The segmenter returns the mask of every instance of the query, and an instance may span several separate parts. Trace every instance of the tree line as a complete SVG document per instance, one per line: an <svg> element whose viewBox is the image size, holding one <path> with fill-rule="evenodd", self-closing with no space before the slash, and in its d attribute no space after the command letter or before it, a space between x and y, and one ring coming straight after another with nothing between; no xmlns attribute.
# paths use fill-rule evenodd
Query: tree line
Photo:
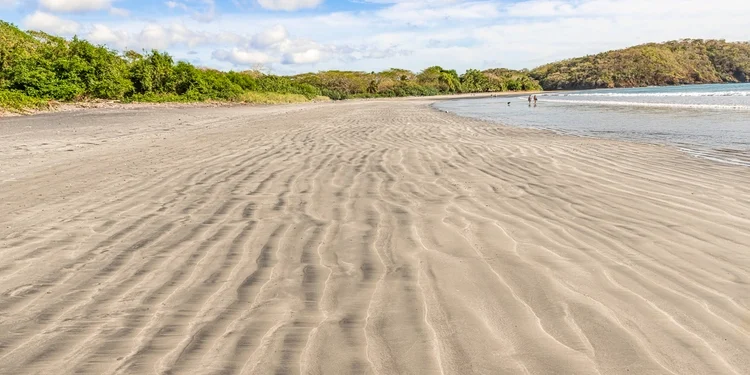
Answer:
<svg viewBox="0 0 750 375"><path fill-rule="evenodd" d="M531 70L491 69L484 70L470 69L460 75L454 70L433 66L418 72L394 68L379 72L342 71L334 70L288 76L265 74L259 71L222 71L198 67L184 61L177 61L167 53L155 50L142 52L130 51L119 52L76 37L67 39L36 31L24 31L11 24L0 21L0 108L20 110L24 108L49 106L50 101L74 101L96 99L127 101L202 101L211 100L266 103L304 101L322 97L338 100L354 98L418 96L461 93L628 87L701 83L750 82L750 43L692 39L648 44L547 64Z"/></svg>
<svg viewBox="0 0 750 375"><path fill-rule="evenodd" d="M281 76L253 71L229 72L197 67L185 61L177 61L167 53L155 50L140 53L132 50L121 53L76 37L67 39L36 31L24 31L11 24L0 21L0 106L8 108L21 108L47 103L51 100L68 101L99 99L130 101L200 101L211 100L234 101L251 101L261 93L278 94L309 100L319 97L326 97L336 100L351 98L417 96L473 92L537 90L542 87L524 71L497 69L484 71L470 70L459 76L456 71L434 66L417 73L402 69L391 69L381 72L327 71L289 76Z"/></svg>

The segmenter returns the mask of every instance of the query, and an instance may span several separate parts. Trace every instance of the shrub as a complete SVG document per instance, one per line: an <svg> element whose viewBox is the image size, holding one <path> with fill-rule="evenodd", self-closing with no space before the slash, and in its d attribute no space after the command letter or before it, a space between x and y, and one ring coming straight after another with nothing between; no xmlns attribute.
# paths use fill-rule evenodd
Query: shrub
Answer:
<svg viewBox="0 0 750 375"><path fill-rule="evenodd" d="M0 109L6 109L15 112L21 112L26 109L45 109L50 107L49 101L42 99L30 97L20 92L4 90L0 89Z"/></svg>

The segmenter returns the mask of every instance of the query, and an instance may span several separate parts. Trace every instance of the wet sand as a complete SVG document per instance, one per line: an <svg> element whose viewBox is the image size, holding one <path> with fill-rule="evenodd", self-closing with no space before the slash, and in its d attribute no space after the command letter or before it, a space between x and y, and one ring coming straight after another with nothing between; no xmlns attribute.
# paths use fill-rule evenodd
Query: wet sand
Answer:
<svg viewBox="0 0 750 375"><path fill-rule="evenodd" d="M434 111L426 100L374 101L265 107L94 110L0 120L0 374L168 374L519 374L747 374L750 360L750 169L698 159L667 147L561 136L542 131L509 128Z"/></svg>

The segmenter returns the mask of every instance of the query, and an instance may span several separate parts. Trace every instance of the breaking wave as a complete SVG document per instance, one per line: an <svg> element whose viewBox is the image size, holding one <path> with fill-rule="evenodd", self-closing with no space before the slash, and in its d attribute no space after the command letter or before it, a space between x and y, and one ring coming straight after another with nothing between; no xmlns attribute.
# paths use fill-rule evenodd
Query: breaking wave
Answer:
<svg viewBox="0 0 750 375"><path fill-rule="evenodd" d="M601 105L618 106L641 107L664 108L704 109L711 110L725 110L746 111L750 111L750 105L716 104L699 104L677 103L665 103L643 102L620 101L600 100L602 101L592 100L572 100L550 99L546 99L545 102L560 103L565 103L583 105Z"/></svg>
<svg viewBox="0 0 750 375"><path fill-rule="evenodd" d="M542 94L543 96L550 97L745 97L750 96L750 91L728 91L706 92L660 92L626 93L618 92L576 93Z"/></svg>

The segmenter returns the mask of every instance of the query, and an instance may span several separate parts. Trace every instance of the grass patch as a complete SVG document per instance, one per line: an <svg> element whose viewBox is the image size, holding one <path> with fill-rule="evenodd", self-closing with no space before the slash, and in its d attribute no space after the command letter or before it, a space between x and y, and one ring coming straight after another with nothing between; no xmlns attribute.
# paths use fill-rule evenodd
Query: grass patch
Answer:
<svg viewBox="0 0 750 375"><path fill-rule="evenodd" d="M146 94L136 94L132 96L126 98L121 101L127 103L133 103L137 102L144 103L181 103L196 102L200 102L200 100L194 100L182 95L172 94L161 94L150 93Z"/></svg>
<svg viewBox="0 0 750 375"><path fill-rule="evenodd" d="M312 101L306 95L285 93L263 92L247 91L240 94L235 98L228 100L213 100L221 102L232 102L256 104L279 104L302 103ZM208 100L196 99L185 95L169 94L136 94L127 98L122 102L161 103L192 103L210 101ZM319 96L312 100L320 101L329 100L327 97Z"/></svg>
<svg viewBox="0 0 750 375"><path fill-rule="evenodd" d="M123 99L121 103L197 103L209 101L220 102L229 102L255 104L282 104L301 103L313 101L329 101L330 99L324 96L318 96L313 99L309 99L305 95L297 94L247 91L238 95L234 100L204 100L192 98L186 95L168 94L136 94ZM33 110L47 110L52 108L51 102L47 99L41 99L28 96L20 92L0 89L0 112L23 113Z"/></svg>
<svg viewBox="0 0 750 375"><path fill-rule="evenodd" d="M238 101L246 103L259 104L278 104L301 103L311 101L306 96L299 94L278 93L270 92L253 92L249 91L239 95Z"/></svg>
<svg viewBox="0 0 750 375"><path fill-rule="evenodd" d="M36 110L49 109L51 106L48 100L30 97L24 94L19 92L0 89L0 111L4 111L18 113L22 113L28 110Z"/></svg>

